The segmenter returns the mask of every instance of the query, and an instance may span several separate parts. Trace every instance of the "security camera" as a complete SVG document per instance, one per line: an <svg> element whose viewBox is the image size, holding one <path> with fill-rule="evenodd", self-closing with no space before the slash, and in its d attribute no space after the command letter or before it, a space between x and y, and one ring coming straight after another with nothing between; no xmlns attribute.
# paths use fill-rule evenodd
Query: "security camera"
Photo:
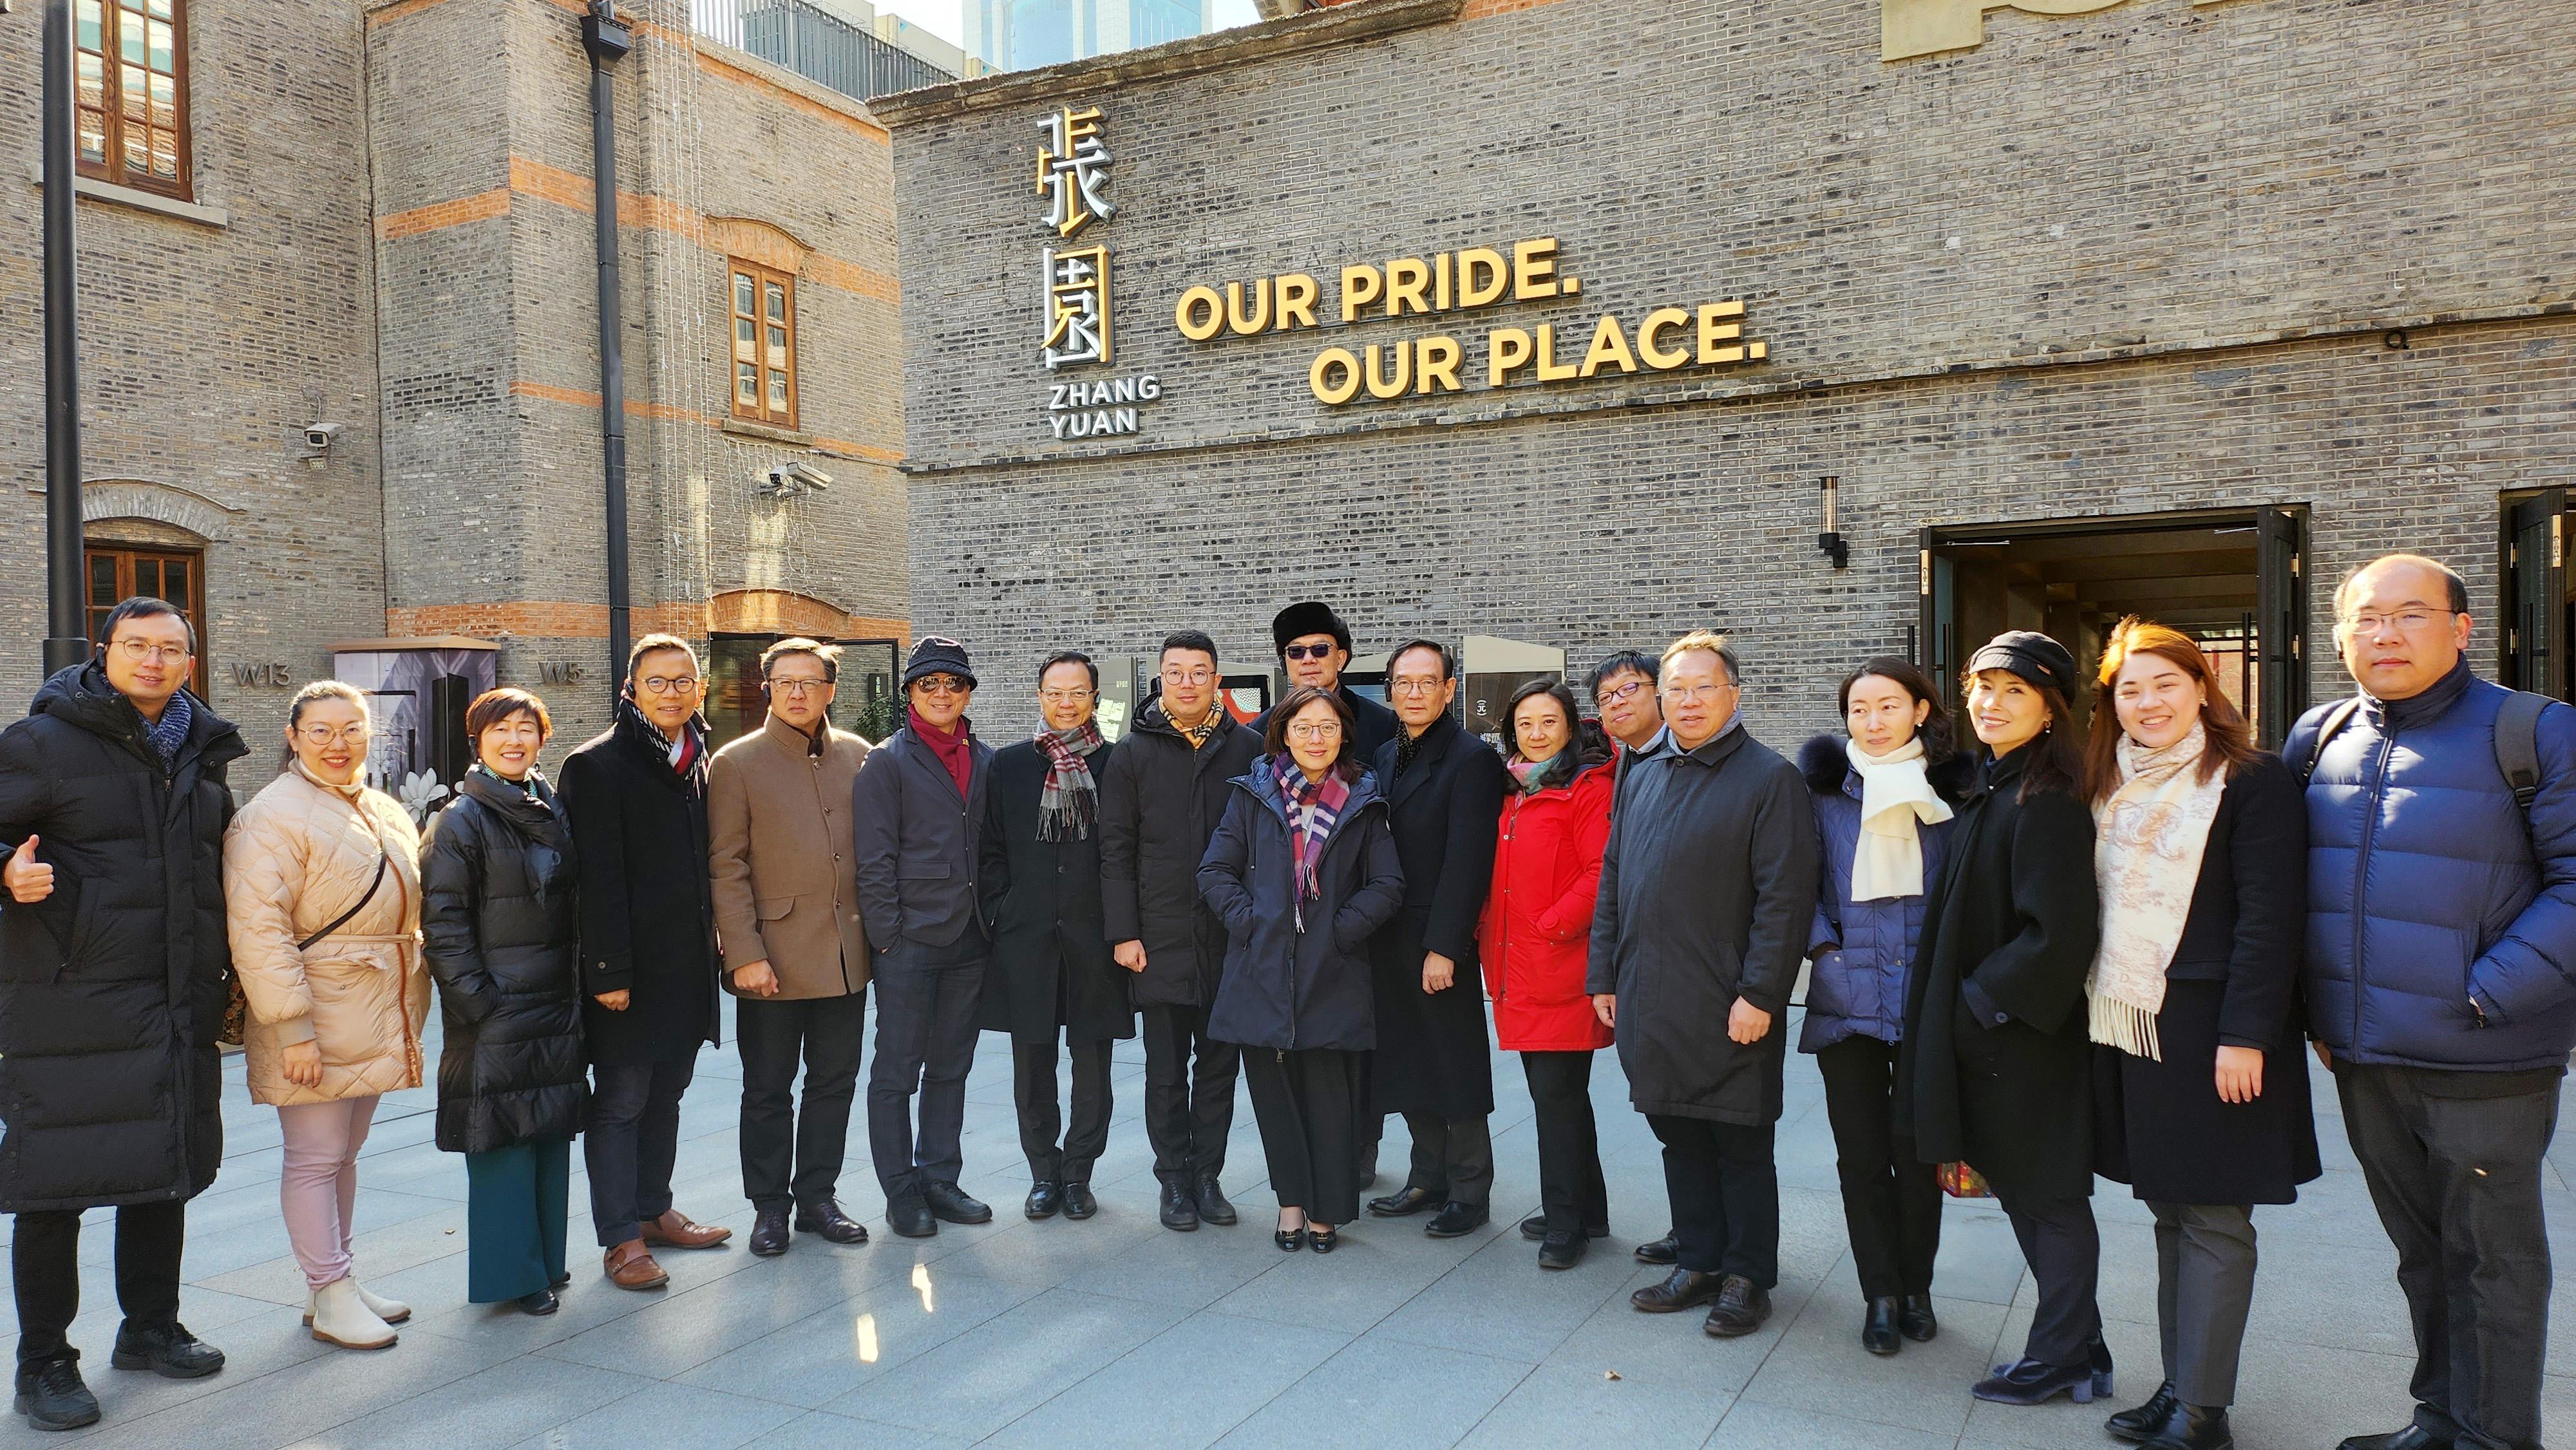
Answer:
<svg viewBox="0 0 2576 1450"><path fill-rule="evenodd" d="M336 423L317 423L306 426L303 431L304 443L309 450L319 453L329 451L344 430L344 425Z"/></svg>
<svg viewBox="0 0 2576 1450"><path fill-rule="evenodd" d="M832 476L800 460L792 460L772 467L765 472L759 491L782 497L791 496L807 490L820 491L828 488L834 480Z"/></svg>

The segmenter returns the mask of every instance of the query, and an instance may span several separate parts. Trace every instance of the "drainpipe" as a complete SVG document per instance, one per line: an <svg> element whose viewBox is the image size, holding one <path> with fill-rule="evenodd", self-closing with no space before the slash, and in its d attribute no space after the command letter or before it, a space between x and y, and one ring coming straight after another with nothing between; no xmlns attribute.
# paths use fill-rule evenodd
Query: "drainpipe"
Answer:
<svg viewBox="0 0 2576 1450"><path fill-rule="evenodd" d="M604 516L610 682L623 682L631 636L622 339L622 290L620 280L613 65L632 51L632 37L617 17L615 0L592 0L583 22L583 43L592 65L590 94L594 148L596 263L604 457Z"/></svg>
<svg viewBox="0 0 2576 1450"><path fill-rule="evenodd" d="M47 0L42 26L42 253L45 377L47 593L48 636L42 647L46 674L83 663L90 653L85 614L85 582L75 315L75 208L76 164L72 90L73 52L71 0Z"/></svg>

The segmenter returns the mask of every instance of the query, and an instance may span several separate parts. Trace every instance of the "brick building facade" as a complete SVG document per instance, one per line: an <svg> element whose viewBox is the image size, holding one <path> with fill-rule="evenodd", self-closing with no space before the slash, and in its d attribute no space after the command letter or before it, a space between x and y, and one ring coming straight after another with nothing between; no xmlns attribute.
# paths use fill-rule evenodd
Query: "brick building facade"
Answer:
<svg viewBox="0 0 2576 1450"><path fill-rule="evenodd" d="M1996 628L2046 627L2081 649L2124 609L2184 622L2208 641L2269 732L2345 685L2328 639L2330 587L2356 560L2399 546L2437 552L2471 580L2479 667L2565 692L2566 581L2542 510L2576 477L2576 177L2548 163L2576 34L2531 6L2463 18L2432 0L2340 8L2313 0L2133 0L2062 18L1960 2L1936 53L1918 54L1923 0L1361 0L1190 43L890 97L907 335L927 366L907 375L915 620L962 637L1014 678L1053 645L1143 656L1167 627L1206 626L1235 664L1268 665L1270 612L1309 594L1337 600L1372 652L1408 635L1495 635L1564 648L1571 666L1707 624L1733 632L1749 657L1749 719L1780 739L1831 720L1833 680L1865 654L1907 651L1945 670ZM1028 184L1049 116L1096 106L1117 213L1060 246L1107 246L1115 351L1109 363L1045 366L1047 205ZM1057 385L1153 376L1155 397L1088 430L1050 423ZM1498 301L1470 308L1467 254L1485 248L1510 272ZM1848 567L1818 547L1831 476Z"/></svg>
<svg viewBox="0 0 2576 1450"><path fill-rule="evenodd" d="M208 695L255 736L262 765L295 685L333 672L335 644L484 646L499 680L539 689L556 711L558 753L605 724L609 693L588 61L570 0L194 0L181 6L189 172L180 188L85 180L80 216L85 505L93 558L123 548L128 572L178 559L202 598ZM628 1L636 48L616 69L634 631L678 631L734 660L784 631L899 642L910 632L889 137L860 103L690 32L686 0ZM24 444L0 468L0 546L17 565L0 578L11 643L0 654L0 698L24 701L36 686L44 584L39 190L26 182L37 153L37 15L22 5L0 27L24 37L0 47L0 152L20 159L0 221L18 242L0 255L0 413ZM779 288L793 333L790 408L737 416L733 361L735 272ZM811 472L779 489L771 472L793 461Z"/></svg>

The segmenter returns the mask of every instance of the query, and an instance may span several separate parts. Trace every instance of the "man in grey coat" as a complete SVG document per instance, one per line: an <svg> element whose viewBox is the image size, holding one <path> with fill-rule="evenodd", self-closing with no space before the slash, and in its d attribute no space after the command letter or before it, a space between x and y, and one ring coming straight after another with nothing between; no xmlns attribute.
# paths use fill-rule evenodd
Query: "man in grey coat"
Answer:
<svg viewBox="0 0 2576 1450"><path fill-rule="evenodd" d="M1750 1334L1766 1320L1777 1275L1779 1204L1772 1135L1784 1101L1785 1016L1815 895L1817 852L1813 816L1802 778L1792 763L1748 736L1739 717L1740 677L1735 654L1723 637L1701 630L1674 642L1664 653L1660 688L1666 731L1627 769L1604 858L1586 976L1596 1009L1614 1029L1632 1100L1661 1140L1679 1259L1668 1279L1631 1295L1637 1309L1664 1314L1714 1301L1704 1328L1718 1338Z"/></svg>

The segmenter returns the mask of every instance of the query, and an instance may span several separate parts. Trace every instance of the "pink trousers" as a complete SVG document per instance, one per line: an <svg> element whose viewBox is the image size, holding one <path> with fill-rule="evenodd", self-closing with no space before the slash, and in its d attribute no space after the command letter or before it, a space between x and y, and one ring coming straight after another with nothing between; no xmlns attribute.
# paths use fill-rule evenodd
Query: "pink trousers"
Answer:
<svg viewBox="0 0 2576 1450"><path fill-rule="evenodd" d="M293 1251L311 1288L318 1289L348 1275L351 1261L351 1221L357 1184L356 1161L379 1099L371 1095L320 1103L278 1107L285 1145L280 1189L281 1205Z"/></svg>

